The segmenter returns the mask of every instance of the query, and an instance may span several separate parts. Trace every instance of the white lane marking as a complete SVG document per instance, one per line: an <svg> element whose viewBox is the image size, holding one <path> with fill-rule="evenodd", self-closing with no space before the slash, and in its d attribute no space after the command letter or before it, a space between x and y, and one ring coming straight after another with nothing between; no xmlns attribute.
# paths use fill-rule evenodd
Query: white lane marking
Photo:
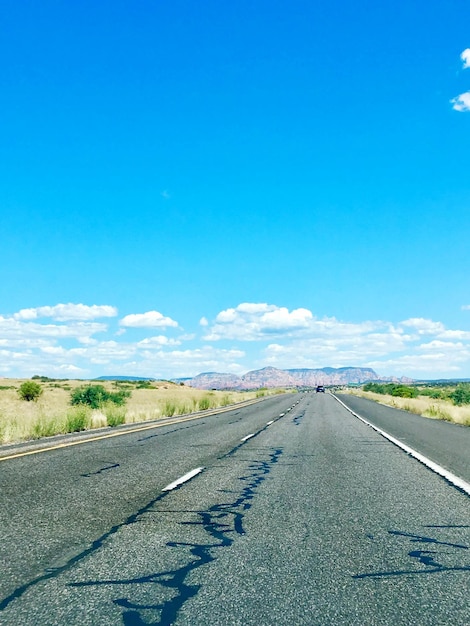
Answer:
<svg viewBox="0 0 470 626"><path fill-rule="evenodd" d="M250 434L241 439L242 443L243 442L247 440L255 435L253 432L252 434Z"/></svg>
<svg viewBox="0 0 470 626"><path fill-rule="evenodd" d="M182 484L188 481L195 476L204 470L204 467L199 467L189 472L175 481L166 486L162 491L170 491L176 488Z"/></svg>
<svg viewBox="0 0 470 626"><path fill-rule="evenodd" d="M367 425L376 431L391 442L425 465L427 467L470 495L470 484L418 452L371 423L349 408L349 407L333 394L332 394L335 399L353 415Z"/></svg>
<svg viewBox="0 0 470 626"><path fill-rule="evenodd" d="M286 414L284 413L282 413L278 416L281 417L282 417Z"/></svg>
<svg viewBox="0 0 470 626"><path fill-rule="evenodd" d="M268 422L267 425L271 425L274 421L275 420L272 420Z"/></svg>

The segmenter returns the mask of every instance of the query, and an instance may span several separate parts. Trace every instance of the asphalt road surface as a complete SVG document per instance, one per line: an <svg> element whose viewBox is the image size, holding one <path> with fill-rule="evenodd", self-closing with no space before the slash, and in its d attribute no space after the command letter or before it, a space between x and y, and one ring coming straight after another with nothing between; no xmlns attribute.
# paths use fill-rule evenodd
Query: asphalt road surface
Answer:
<svg viewBox="0 0 470 626"><path fill-rule="evenodd" d="M193 420L0 461L0 625L192 625L322 626L327 625L468 625L470 621L470 498L364 424L327 393L275 396L252 406ZM421 427L425 447L441 449L428 433L427 420ZM453 471L465 466L466 450L457 451ZM437 435L445 449L449 424Z"/></svg>

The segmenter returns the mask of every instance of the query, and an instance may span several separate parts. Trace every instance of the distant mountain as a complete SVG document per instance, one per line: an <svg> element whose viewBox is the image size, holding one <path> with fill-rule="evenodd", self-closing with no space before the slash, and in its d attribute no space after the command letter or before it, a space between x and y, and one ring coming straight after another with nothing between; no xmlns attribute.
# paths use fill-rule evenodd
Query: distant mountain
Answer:
<svg viewBox="0 0 470 626"><path fill-rule="evenodd" d="M373 380L379 380L377 373L371 368L352 367L334 368L328 367L320 369L279 369L272 367L266 367L259 370L250 371L241 376L227 373L208 372L202 373L192 378L173 379L177 382L183 382L189 386L200 389L256 389L262 387L313 387L319 385L342 385L352 383L357 384Z"/></svg>

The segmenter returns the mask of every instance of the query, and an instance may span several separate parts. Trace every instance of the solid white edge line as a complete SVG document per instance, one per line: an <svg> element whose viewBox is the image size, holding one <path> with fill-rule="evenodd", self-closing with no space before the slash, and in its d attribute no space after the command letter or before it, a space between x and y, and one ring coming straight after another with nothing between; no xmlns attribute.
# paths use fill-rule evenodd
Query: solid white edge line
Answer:
<svg viewBox="0 0 470 626"><path fill-rule="evenodd" d="M250 434L241 439L242 443L243 442L254 436L254 433L253 433L251 434Z"/></svg>
<svg viewBox="0 0 470 626"><path fill-rule="evenodd" d="M418 452L371 423L351 409L349 407L333 394L332 394L335 399L354 416L370 427L392 443L397 446L422 463L427 467L453 484L465 492L470 496L470 484Z"/></svg>
<svg viewBox="0 0 470 626"><path fill-rule="evenodd" d="M273 424L274 420L272 420L267 423L268 426L272 424Z"/></svg>
<svg viewBox="0 0 470 626"><path fill-rule="evenodd" d="M186 482L204 470L204 467L199 467L189 472L175 481L166 486L162 491L170 491L176 488L182 484Z"/></svg>

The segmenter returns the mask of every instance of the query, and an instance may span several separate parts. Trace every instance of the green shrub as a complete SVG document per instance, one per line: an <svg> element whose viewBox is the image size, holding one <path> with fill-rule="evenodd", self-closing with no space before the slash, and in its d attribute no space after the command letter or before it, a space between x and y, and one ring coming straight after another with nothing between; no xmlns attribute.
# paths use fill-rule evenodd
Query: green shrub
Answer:
<svg viewBox="0 0 470 626"><path fill-rule="evenodd" d="M67 414L66 418L65 429L67 433L75 432L79 432L85 430L90 427L90 413L89 408L84 405L79 405L74 409Z"/></svg>
<svg viewBox="0 0 470 626"><path fill-rule="evenodd" d="M150 381L144 380L140 381L139 380L136 384L136 388L139 389L150 389L154 388Z"/></svg>
<svg viewBox="0 0 470 626"><path fill-rule="evenodd" d="M225 407L230 405L231 403L231 399L230 395L226 394L225 393L222 397L220 402L221 406Z"/></svg>
<svg viewBox="0 0 470 626"><path fill-rule="evenodd" d="M425 396L434 399L444 399L444 395L440 390L431 388L425 388L419 390L419 395Z"/></svg>
<svg viewBox="0 0 470 626"><path fill-rule="evenodd" d="M190 413L190 408L184 403L180 403L177 409L178 415L182 415Z"/></svg>
<svg viewBox="0 0 470 626"><path fill-rule="evenodd" d="M48 419L42 416L33 423L31 433L33 438L39 438L51 436L58 434L59 430L55 420Z"/></svg>
<svg viewBox="0 0 470 626"><path fill-rule="evenodd" d="M131 392L122 390L123 391L116 392L112 392L108 394L108 401L112 402L118 406L123 406L126 404L127 398L131 397Z"/></svg>
<svg viewBox="0 0 470 626"><path fill-rule="evenodd" d="M406 398L416 398L418 395L418 391L416 388L403 385L394 385L390 392L392 396Z"/></svg>
<svg viewBox="0 0 470 626"><path fill-rule="evenodd" d="M364 385L363 390L385 395L386 394L391 395L396 397L411 398L415 398L418 396L418 392L417 388L404 385L400 384L390 383L368 383Z"/></svg>
<svg viewBox="0 0 470 626"><path fill-rule="evenodd" d="M211 406L211 399L207 396L205 396L201 398L198 403L199 410L206 410L210 408Z"/></svg>
<svg viewBox="0 0 470 626"><path fill-rule="evenodd" d="M18 390L18 393L21 399L27 401L37 401L40 396L42 395L43 391L42 387L37 383L33 381L27 381L22 383Z"/></svg>
<svg viewBox="0 0 470 626"><path fill-rule="evenodd" d="M175 414L176 410L176 403L173 401L166 401L163 410L164 415L170 417L171 417Z"/></svg>
<svg viewBox="0 0 470 626"><path fill-rule="evenodd" d="M455 390L451 393L449 395L455 405L460 406L464 404L470 404L470 384L459 384Z"/></svg>
<svg viewBox="0 0 470 626"><path fill-rule="evenodd" d="M125 405L127 398L131 396L129 391L122 390L115 392L108 392L103 385L84 385L75 389L71 395L71 405L78 405L82 404L90 407L94 409L98 409L108 402L111 402L119 406Z"/></svg>
<svg viewBox="0 0 470 626"><path fill-rule="evenodd" d="M126 419L126 413L125 409L121 407L117 407L116 405L110 404L105 409L105 413L107 421L108 426L112 427L116 427L125 423Z"/></svg>

